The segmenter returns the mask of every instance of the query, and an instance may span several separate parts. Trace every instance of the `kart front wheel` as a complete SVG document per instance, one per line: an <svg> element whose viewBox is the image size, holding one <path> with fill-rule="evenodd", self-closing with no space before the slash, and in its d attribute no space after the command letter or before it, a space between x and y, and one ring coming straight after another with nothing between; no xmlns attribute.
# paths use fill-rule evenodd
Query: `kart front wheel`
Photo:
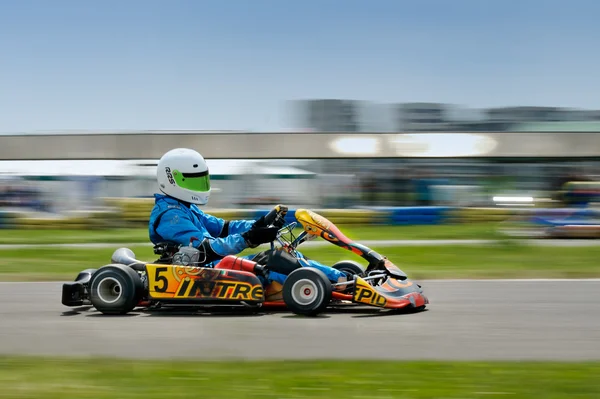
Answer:
<svg viewBox="0 0 600 399"><path fill-rule="evenodd" d="M364 270L358 262L347 260L343 260L345 261L340 261L334 264L332 267L333 268L346 273L352 276L356 275L360 276L364 276Z"/></svg>
<svg viewBox="0 0 600 399"><path fill-rule="evenodd" d="M143 284L138 274L131 268L123 265L115 264L100 267L93 275L89 282L90 301L95 308L104 314L125 314L134 309L139 302L143 294Z"/></svg>
<svg viewBox="0 0 600 399"><path fill-rule="evenodd" d="M304 267L291 272L283 284L282 292L284 301L287 307L295 314L309 316L315 316L324 311L330 303L332 296L333 287L326 275L321 271L317 269L308 267Z"/></svg>

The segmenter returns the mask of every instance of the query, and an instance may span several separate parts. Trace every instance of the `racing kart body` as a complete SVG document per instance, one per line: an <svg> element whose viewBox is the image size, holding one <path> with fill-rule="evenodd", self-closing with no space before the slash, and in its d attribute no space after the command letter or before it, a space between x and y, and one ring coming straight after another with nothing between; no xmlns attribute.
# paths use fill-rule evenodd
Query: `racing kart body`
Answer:
<svg viewBox="0 0 600 399"><path fill-rule="evenodd" d="M155 245L154 251L162 256L154 263L136 260L134 252L126 248L116 249L111 259L112 263L96 269L88 269L80 272L74 282L63 283L62 304L71 307L89 305L106 314L125 314L138 307L153 308L183 305L198 307L218 305L229 305L256 308L284 308L301 315L316 316L332 306L363 305L384 309L403 309L422 310L429 302L420 285L408 278L406 274L385 257L365 246L350 240L329 220L311 210L299 209L295 212L296 221L281 228L277 236L278 246L271 242L271 251L265 251L262 262L256 256L253 260L231 255L225 257L215 265L198 262L201 255L196 248L166 244ZM365 268L355 261L340 261L332 266L348 275L348 281L333 283L319 270L308 266L307 260L297 249L300 244L317 237L348 250L369 262ZM288 208L277 206L264 218L268 225L276 219L285 217ZM283 285L263 278L271 270L287 275ZM295 238L293 231L298 222L302 227L302 232Z"/></svg>

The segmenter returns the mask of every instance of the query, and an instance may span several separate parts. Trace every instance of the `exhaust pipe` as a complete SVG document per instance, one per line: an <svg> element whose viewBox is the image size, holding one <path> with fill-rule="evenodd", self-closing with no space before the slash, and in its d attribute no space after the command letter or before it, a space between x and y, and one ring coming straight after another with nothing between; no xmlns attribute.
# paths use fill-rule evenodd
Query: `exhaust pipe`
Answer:
<svg viewBox="0 0 600 399"><path fill-rule="evenodd" d="M129 265L137 263L144 263L144 262L137 260L134 253L131 249L127 248L119 248L112 254L111 258L111 262L114 263L126 265Z"/></svg>

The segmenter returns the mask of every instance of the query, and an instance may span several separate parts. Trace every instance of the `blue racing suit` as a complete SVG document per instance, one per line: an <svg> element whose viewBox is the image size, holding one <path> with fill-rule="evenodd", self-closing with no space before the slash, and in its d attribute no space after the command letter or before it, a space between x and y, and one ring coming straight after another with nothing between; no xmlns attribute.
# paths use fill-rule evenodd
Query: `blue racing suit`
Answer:
<svg viewBox="0 0 600 399"><path fill-rule="evenodd" d="M204 213L194 204L186 204L163 194L155 194L155 204L150 214L149 227L149 238L155 244L162 242L169 242L187 246L194 237L193 245L197 247L206 242L218 259L211 263L213 268L224 257L228 255L236 255L249 247L241 234L249 230L255 221L251 220L237 220L229 221ZM334 283L345 274L333 268L321 264L313 260L307 260L303 258L301 264L319 269ZM283 284L286 276L282 274L270 271L267 279ZM242 257L251 260L257 255L253 254Z"/></svg>

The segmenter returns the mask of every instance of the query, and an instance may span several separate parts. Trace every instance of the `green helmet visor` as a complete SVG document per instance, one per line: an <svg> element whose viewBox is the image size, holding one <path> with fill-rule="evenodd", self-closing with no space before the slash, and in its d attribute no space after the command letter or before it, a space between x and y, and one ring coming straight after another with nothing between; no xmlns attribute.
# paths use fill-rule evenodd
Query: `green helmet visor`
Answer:
<svg viewBox="0 0 600 399"><path fill-rule="evenodd" d="M173 176L178 186L182 188L194 191L201 192L206 192L210 190L210 178L208 170L204 172L194 173L182 173L176 170L173 172Z"/></svg>

